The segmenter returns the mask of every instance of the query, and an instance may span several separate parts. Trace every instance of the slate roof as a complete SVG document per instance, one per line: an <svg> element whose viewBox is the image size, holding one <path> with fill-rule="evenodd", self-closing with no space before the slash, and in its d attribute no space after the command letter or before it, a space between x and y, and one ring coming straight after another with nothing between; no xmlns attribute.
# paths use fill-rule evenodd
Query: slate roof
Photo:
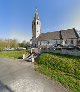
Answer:
<svg viewBox="0 0 80 92"><path fill-rule="evenodd" d="M76 30L73 28L73 29L61 30L61 35L63 39L75 39L79 37Z"/></svg>
<svg viewBox="0 0 80 92"><path fill-rule="evenodd" d="M73 28L74 29L61 30L62 31L50 32L40 34L40 36L36 38L36 41L41 41L54 40L67 39L75 39L79 37L75 29Z"/></svg>
<svg viewBox="0 0 80 92"><path fill-rule="evenodd" d="M58 31L54 32L49 32L40 34L40 36L35 40L42 41L50 40L54 40L58 39L59 41L60 37L60 32Z"/></svg>

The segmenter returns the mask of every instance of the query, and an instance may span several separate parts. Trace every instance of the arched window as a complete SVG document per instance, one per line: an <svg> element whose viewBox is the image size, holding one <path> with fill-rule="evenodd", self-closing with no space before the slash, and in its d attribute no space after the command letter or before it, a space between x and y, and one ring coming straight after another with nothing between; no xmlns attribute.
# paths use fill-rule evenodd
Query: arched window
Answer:
<svg viewBox="0 0 80 92"><path fill-rule="evenodd" d="M73 40L71 40L71 44L73 44Z"/></svg>
<svg viewBox="0 0 80 92"><path fill-rule="evenodd" d="M40 40L40 44L41 46L41 42Z"/></svg>
<svg viewBox="0 0 80 92"><path fill-rule="evenodd" d="M67 40L66 39L65 44L67 44Z"/></svg>
<svg viewBox="0 0 80 92"><path fill-rule="evenodd" d="M37 24L38 26L38 21Z"/></svg>

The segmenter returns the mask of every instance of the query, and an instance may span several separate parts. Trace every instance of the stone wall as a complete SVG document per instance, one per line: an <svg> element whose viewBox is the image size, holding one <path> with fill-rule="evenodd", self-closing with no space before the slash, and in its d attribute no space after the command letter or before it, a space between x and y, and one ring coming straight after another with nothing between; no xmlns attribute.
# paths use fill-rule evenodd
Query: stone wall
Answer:
<svg viewBox="0 0 80 92"><path fill-rule="evenodd" d="M62 41L60 40L48 40L46 41L38 41L38 47L42 47L40 48L45 47L50 47L53 46L51 47L55 46L60 45Z"/></svg>
<svg viewBox="0 0 80 92"><path fill-rule="evenodd" d="M64 50L66 49L59 50L51 49L47 49L41 50L41 48L32 48L31 51L31 53L34 52L38 54L45 52L50 52L63 54L75 56L80 56L80 51L78 50Z"/></svg>
<svg viewBox="0 0 80 92"><path fill-rule="evenodd" d="M52 51L47 51L50 52L57 53L69 55L76 56L80 56L80 51L78 50L54 50Z"/></svg>

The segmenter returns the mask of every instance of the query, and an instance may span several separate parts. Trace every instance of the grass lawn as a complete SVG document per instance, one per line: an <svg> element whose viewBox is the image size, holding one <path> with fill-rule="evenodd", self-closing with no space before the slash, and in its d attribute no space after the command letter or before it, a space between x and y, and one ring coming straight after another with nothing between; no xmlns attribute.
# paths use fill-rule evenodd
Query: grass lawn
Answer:
<svg viewBox="0 0 80 92"><path fill-rule="evenodd" d="M15 59L13 60L18 59L22 59L23 58L23 54L26 54L30 52L26 50L21 50L23 51L19 51L7 52L0 52L0 57L2 58L4 58Z"/></svg>
<svg viewBox="0 0 80 92"><path fill-rule="evenodd" d="M49 77L49 78L54 79L60 82L61 84L70 89L74 92L80 92L80 57L75 57L62 55L50 53L45 53L41 55L38 64L37 62L37 66L36 70L43 74L44 74Z"/></svg>

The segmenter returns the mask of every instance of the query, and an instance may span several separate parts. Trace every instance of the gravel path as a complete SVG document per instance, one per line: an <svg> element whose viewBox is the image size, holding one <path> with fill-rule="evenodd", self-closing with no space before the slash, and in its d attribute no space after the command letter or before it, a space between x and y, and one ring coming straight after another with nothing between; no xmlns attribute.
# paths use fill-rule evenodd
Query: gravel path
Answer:
<svg viewBox="0 0 80 92"><path fill-rule="evenodd" d="M45 77L34 70L34 65L32 63L28 62L27 63L25 62L20 62L9 60L4 59L0 58L0 92L69 92L68 90L59 84L53 81L53 82L50 80L45 78Z"/></svg>

